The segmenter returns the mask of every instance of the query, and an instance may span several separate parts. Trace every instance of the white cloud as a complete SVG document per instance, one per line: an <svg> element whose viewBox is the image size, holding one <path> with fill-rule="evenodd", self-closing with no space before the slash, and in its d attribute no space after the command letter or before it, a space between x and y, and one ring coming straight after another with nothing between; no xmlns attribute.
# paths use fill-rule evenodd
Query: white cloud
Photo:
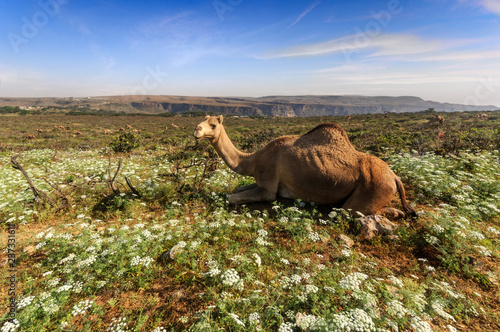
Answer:
<svg viewBox="0 0 500 332"><path fill-rule="evenodd" d="M468 61L474 61L483 60L500 59L500 50L485 50L459 51L455 51L451 50L444 53L440 53L438 54L425 56L418 59L420 61L445 61L450 62L461 61L459 62Z"/></svg>
<svg viewBox="0 0 500 332"><path fill-rule="evenodd" d="M304 17L317 6L322 2L320 1L316 1L311 5L303 12L299 15L297 19L289 26L289 28L293 26L299 22Z"/></svg>
<svg viewBox="0 0 500 332"><path fill-rule="evenodd" d="M498 15L500 15L500 0L482 0L481 2L482 6L486 8L488 10Z"/></svg>
<svg viewBox="0 0 500 332"><path fill-rule="evenodd" d="M436 40L425 40L417 36L409 34L383 34L370 37L369 34L360 32L356 34L324 42L318 43L300 45L267 53L262 58L306 57L309 56L320 56L329 54L342 53L347 56L364 51L372 51L372 56L402 55L405 54L420 54L439 50L441 46L441 42Z"/></svg>

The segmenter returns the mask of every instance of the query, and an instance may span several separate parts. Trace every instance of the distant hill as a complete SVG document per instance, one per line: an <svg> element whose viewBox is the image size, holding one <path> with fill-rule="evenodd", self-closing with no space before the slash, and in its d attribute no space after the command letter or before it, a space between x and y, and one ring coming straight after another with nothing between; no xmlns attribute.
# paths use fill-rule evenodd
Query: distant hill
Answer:
<svg viewBox="0 0 500 332"><path fill-rule="evenodd" d="M432 108L437 112L470 111L479 111L496 110L500 108L493 105L478 106L444 103L424 100L418 97L407 96L395 97L380 96L376 97L350 95L346 96L318 95L290 96L269 96L257 98L244 97L240 98L224 97L197 97L185 96L140 95L136 96L114 96L71 98L0 98L0 107L10 106L37 109L56 107L62 111L86 109L130 113L156 114L163 113L179 114L193 112L213 113L230 115L302 117L309 116L340 115L347 115L377 113L385 113L418 112Z"/></svg>

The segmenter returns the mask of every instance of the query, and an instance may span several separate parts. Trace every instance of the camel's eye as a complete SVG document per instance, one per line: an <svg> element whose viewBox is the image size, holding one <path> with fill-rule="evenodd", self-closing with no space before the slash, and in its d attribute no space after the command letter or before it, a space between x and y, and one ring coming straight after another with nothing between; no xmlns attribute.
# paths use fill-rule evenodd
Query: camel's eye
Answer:
<svg viewBox="0 0 500 332"><path fill-rule="evenodd" d="M215 123L214 125L213 123L211 126L212 129L215 129L216 127Z"/></svg>

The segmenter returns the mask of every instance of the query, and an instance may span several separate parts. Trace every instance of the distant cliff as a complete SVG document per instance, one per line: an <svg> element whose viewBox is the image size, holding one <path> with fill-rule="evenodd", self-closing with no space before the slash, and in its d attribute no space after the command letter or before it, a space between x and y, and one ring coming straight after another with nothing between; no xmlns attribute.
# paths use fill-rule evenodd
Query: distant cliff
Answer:
<svg viewBox="0 0 500 332"><path fill-rule="evenodd" d="M432 108L437 112L496 110L500 108L493 105L484 105L480 106L442 103L431 101L426 101L420 98L408 96L397 97L339 96L316 96L271 96L256 98L190 97L184 96L122 96L71 98L0 98L0 106L13 106L37 108L50 107L57 107L63 109L79 108L95 109L120 112L153 114L166 113L179 114L193 112L212 113L230 115L297 117L335 115L351 115L355 114L417 112Z"/></svg>

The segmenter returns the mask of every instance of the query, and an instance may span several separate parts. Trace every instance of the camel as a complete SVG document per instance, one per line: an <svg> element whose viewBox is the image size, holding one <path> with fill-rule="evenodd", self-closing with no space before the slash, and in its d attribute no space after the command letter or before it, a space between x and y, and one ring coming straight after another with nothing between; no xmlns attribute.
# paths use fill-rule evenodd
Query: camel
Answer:
<svg viewBox="0 0 500 332"><path fill-rule="evenodd" d="M333 123L321 124L303 135L285 136L275 139L259 150L253 153L244 153L236 149L226 133L222 116L209 116L195 128L194 135L197 140L207 139L229 167L238 174L255 177L256 183L238 188L229 196L229 204L242 204L261 201L274 201L279 196L284 198L297 199L307 202L314 202L318 204L342 204L343 208L353 213L357 211L365 215L384 214L399 217L404 215L400 210L385 207L390 203L396 192L399 192L403 208L411 215L415 215L415 211L410 207L405 198L405 191L402 183L385 162L378 158L358 151L352 146L346 133L341 127Z"/></svg>
<svg viewBox="0 0 500 332"><path fill-rule="evenodd" d="M430 120L429 118L428 124L430 124L434 123L439 122L440 125L444 124L444 120L445 120L443 116L441 115L437 115L433 116Z"/></svg>

